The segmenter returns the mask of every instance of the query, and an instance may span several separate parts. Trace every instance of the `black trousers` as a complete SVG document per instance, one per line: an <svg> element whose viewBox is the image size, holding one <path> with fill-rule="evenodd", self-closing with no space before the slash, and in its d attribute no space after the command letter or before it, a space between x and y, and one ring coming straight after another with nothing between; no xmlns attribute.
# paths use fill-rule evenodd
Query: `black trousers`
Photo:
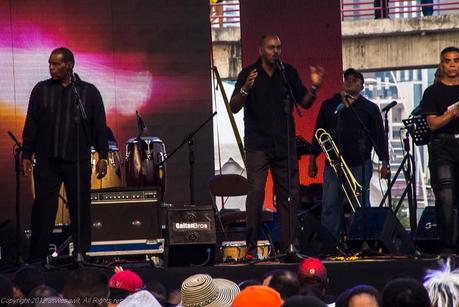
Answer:
<svg viewBox="0 0 459 307"><path fill-rule="evenodd" d="M429 166L432 186L435 197L436 214L439 228L440 240L440 244L442 248L452 249L456 244L457 238L459 199L459 139L451 139L436 137L434 135L429 146Z"/></svg>
<svg viewBox="0 0 459 307"><path fill-rule="evenodd" d="M51 158L49 159L38 159L34 169L35 199L32 209L31 228L32 232L30 250L30 258L33 259L43 258L47 255L52 233L55 223L55 219L58 207L58 196L62 181L65 185L70 216L73 241L75 245L78 231L77 198L77 163L65 161L58 159ZM80 161L80 215L81 219L80 228L80 245L75 247L77 251L84 253L89 249L91 241L90 190L91 168L90 161Z"/></svg>
<svg viewBox="0 0 459 307"><path fill-rule="evenodd" d="M298 163L296 155L296 151L292 150L292 156L290 157L291 165L291 199L290 203L293 211L291 222L289 218L288 197L288 178L287 157L279 157L259 151L246 151L247 172L249 189L246 201L247 223L247 237L246 235L247 251L249 254L256 255L258 235L261 223L260 219L265 195L265 186L269 168L271 171L274 183L274 192L276 196L276 207L280 216L280 224L281 252L285 251L288 247L290 230L296 235L296 228L297 210L299 199L299 190Z"/></svg>

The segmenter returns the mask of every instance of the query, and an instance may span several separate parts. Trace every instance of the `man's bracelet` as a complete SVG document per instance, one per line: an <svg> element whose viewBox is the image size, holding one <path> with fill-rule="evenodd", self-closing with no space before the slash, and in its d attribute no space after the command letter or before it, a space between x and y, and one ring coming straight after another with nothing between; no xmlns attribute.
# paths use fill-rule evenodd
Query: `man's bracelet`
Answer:
<svg viewBox="0 0 459 307"><path fill-rule="evenodd" d="M248 92L246 92L242 87L240 90L240 94L245 97L246 96L248 96Z"/></svg>

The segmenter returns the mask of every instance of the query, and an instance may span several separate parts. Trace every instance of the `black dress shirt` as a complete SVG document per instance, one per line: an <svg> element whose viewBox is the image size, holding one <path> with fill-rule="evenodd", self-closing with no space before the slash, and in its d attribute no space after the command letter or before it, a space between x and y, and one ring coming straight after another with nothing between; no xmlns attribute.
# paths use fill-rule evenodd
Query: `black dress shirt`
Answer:
<svg viewBox="0 0 459 307"><path fill-rule="evenodd" d="M244 138L246 150L253 151L262 151L266 153L273 153L277 155L286 155L287 151L287 118L285 110L285 106L286 88L280 71L275 69L271 77L263 70L260 58L257 62L243 69L239 74L232 96L236 95L242 87L251 71L255 68L258 73L253 86L245 101L244 112L245 134ZM307 90L304 86L296 70L290 65L284 64L286 78L292 89L296 102L302 101L303 97L307 94ZM295 142L295 128L291 108L288 114L290 125L289 129L291 142Z"/></svg>
<svg viewBox="0 0 459 307"><path fill-rule="evenodd" d="M30 97L23 135L23 158L31 158L34 153L37 159L44 158L57 158L67 161L77 161L77 150L75 117L76 109L75 97L71 84L65 87L58 81L49 79L39 82L33 89ZM80 160L89 160L91 152L91 144L97 150L101 159L106 159L108 154L108 146L106 130L106 120L104 106L100 93L94 85L83 81L78 78L75 83L87 116L87 122L80 117L81 121L79 125L80 148Z"/></svg>
<svg viewBox="0 0 459 307"><path fill-rule="evenodd" d="M372 102L361 96L352 103L352 107L344 108L335 114L338 105L342 102L340 93L323 102L320 109L316 124L315 132L319 128L323 128L331 135L345 162L350 166L357 166L361 165L362 157L359 146L359 139L364 140L365 148L363 156L365 160L371 159L371 151L373 147L372 141L374 141L375 150L378 156L381 161L389 161L388 150L384 134L384 129L381 115L378 106ZM313 136L313 143L317 156L321 151L317 139ZM366 127L372 140L366 135L356 114L359 116L362 122Z"/></svg>

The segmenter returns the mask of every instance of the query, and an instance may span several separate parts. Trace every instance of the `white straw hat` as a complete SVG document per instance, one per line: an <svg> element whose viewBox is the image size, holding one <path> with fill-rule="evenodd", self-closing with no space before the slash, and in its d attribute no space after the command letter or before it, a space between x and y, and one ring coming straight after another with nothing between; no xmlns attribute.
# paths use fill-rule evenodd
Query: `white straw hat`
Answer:
<svg viewBox="0 0 459 307"><path fill-rule="evenodd" d="M197 274L189 277L182 283L181 291L182 297L182 301L181 305L185 307L222 307L231 306L232 302L240 291L237 285L233 282L226 279L214 279L210 276L205 274Z"/></svg>

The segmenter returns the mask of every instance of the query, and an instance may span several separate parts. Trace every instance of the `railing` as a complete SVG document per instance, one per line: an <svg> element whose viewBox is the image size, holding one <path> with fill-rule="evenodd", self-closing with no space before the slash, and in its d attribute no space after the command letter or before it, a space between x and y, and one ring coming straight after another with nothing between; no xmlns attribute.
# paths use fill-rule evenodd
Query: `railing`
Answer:
<svg viewBox="0 0 459 307"><path fill-rule="evenodd" d="M210 21L212 27L232 27L230 26L236 27L240 27L240 15L239 0L224 0L217 3L210 3Z"/></svg>
<svg viewBox="0 0 459 307"><path fill-rule="evenodd" d="M455 14L459 14L459 0L431 0L432 2L428 0L340 0L341 8L341 20L350 20L371 19L390 18L394 19L401 18L405 18L434 15ZM224 0L214 4L210 3L210 21L212 27L240 27L240 9L238 0Z"/></svg>
<svg viewBox="0 0 459 307"><path fill-rule="evenodd" d="M384 18L405 18L434 15L455 14L459 13L459 1L455 0L375 0L371 1L365 0L341 0L341 20L377 19Z"/></svg>

